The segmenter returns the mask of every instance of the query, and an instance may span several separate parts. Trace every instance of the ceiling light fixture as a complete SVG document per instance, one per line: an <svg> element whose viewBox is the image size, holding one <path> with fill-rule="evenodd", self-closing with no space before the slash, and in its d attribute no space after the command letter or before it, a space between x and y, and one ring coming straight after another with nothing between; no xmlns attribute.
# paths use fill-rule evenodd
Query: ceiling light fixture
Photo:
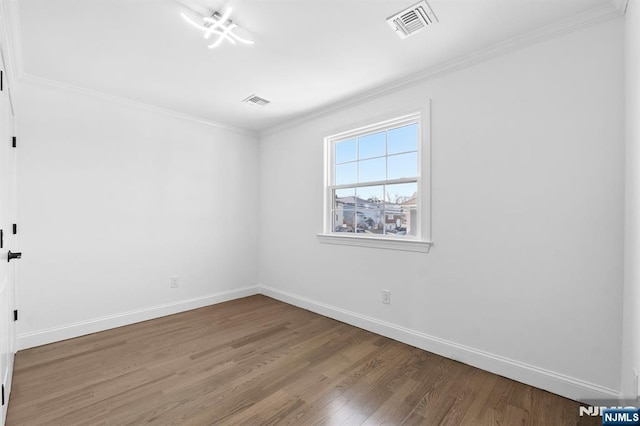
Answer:
<svg viewBox="0 0 640 426"><path fill-rule="evenodd" d="M223 14L216 12L215 11L211 17L206 17L202 18L203 23L199 24L190 18L185 14L181 12L181 17L191 25L203 31L205 39L209 39L212 35L218 36L217 41L207 46L210 48L214 48L221 44L224 40L228 40L232 44L236 44L236 41L246 44L254 44L254 41L243 38L233 32L238 26L229 19L232 11L232 7L227 7Z"/></svg>

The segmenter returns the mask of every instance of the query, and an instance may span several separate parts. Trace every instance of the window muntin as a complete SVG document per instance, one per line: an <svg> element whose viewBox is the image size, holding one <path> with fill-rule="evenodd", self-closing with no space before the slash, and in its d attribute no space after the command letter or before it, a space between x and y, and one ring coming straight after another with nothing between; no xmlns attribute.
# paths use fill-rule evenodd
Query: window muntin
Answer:
<svg viewBox="0 0 640 426"><path fill-rule="evenodd" d="M328 175L329 179L327 190L328 204L326 232L332 234L407 239L420 237L420 152L421 140L420 117L418 113L332 137L327 138L329 153Z"/></svg>

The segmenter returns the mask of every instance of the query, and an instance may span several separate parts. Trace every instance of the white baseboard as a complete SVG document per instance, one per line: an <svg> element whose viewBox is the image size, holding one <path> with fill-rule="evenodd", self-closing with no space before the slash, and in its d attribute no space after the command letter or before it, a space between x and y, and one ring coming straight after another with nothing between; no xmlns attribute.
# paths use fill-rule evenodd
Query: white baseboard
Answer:
<svg viewBox="0 0 640 426"><path fill-rule="evenodd" d="M65 325L17 335L17 345L20 350L55 342L101 331L207 306L257 294L263 294L278 300L346 323L436 354L462 362L499 375L578 401L613 400L620 398L620 393L612 389L521 362L493 354L360 314L267 286L261 285L242 288L181 301Z"/></svg>
<svg viewBox="0 0 640 426"><path fill-rule="evenodd" d="M256 286L251 286L199 297L141 309L69 324L17 335L17 348L21 350L68 339L152 319L157 318L232 300L258 294L260 289Z"/></svg>
<svg viewBox="0 0 640 426"><path fill-rule="evenodd" d="M521 362L452 342L410 329L376 319L273 288L268 286L260 285L258 289L260 293L278 300L340 321L410 345L497 374L574 400L586 402L597 400L617 400L621 397L618 391Z"/></svg>

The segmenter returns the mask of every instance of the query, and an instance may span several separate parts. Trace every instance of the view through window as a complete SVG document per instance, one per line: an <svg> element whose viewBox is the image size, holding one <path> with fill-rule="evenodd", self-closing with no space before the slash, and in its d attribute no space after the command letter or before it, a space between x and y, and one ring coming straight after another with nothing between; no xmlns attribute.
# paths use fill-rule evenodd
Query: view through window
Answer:
<svg viewBox="0 0 640 426"><path fill-rule="evenodd" d="M403 238L407 236L418 237L419 229L420 123L420 114L415 114L384 123L369 126L355 132L339 135L329 139L331 160L329 173L330 179L330 232Z"/></svg>

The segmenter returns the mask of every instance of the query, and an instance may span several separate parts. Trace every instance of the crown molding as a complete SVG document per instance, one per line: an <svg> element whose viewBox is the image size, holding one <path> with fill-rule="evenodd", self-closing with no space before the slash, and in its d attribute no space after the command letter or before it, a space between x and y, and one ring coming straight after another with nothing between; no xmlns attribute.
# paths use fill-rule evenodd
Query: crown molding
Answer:
<svg viewBox="0 0 640 426"><path fill-rule="evenodd" d="M564 19L530 32L506 40L389 83L324 105L309 112L258 132L214 121L204 118L94 90L36 76L24 72L23 66L20 18L18 0L0 0L0 12L3 29L0 35L4 37L9 73L10 84L15 88L17 82L53 88L100 99L113 101L182 119L215 127L247 135L264 137L301 124L316 118L345 109L355 104L371 100L407 86L446 75L508 53L591 26L611 20L624 15L629 0L612 0L609 4L591 9L580 14Z"/></svg>
<svg viewBox="0 0 640 426"><path fill-rule="evenodd" d="M171 116L175 118L181 119L222 129L250 136L257 137L258 133L250 130L214 121L208 119L145 103L109 94L105 92L95 90L43 78L23 72L19 77L19 83L47 88L51 88L69 93L82 95L100 100L121 103L133 107L158 113Z"/></svg>
<svg viewBox="0 0 640 426"><path fill-rule="evenodd" d="M611 0L613 6L623 14L626 14L626 11L630 0Z"/></svg>
<svg viewBox="0 0 640 426"><path fill-rule="evenodd" d="M2 27L0 35L4 41L3 45L6 49L9 72L10 86L18 91L21 84L25 84L61 90L69 93L78 94L106 101L116 102L141 109L147 110L181 119L206 125L250 136L257 137L258 133L248 129L238 127L169 109L113 95L103 92L57 81L30 74L24 71L22 54L21 23L18 0L0 0L0 22Z"/></svg>
<svg viewBox="0 0 640 426"><path fill-rule="evenodd" d="M22 72L22 51L20 18L18 5L16 0L0 0L0 22L2 25L1 34L5 49L8 55L5 59L9 65L4 65L10 67L11 73L8 77L13 80L9 81L15 83Z"/></svg>
<svg viewBox="0 0 640 426"><path fill-rule="evenodd" d="M364 92L331 103L278 125L271 127L260 132L261 137L268 136L289 128L295 127L309 121L347 108L356 104L371 100L419 82L435 79L492 59L572 32L617 18L624 14L624 9L617 7L614 3L627 0L612 0L611 4L600 6L521 35L503 41L493 45L424 70L406 77Z"/></svg>
<svg viewBox="0 0 640 426"><path fill-rule="evenodd" d="M14 95L16 91L17 83L18 78L21 72L21 60L19 47L20 43L19 31L14 23L19 23L19 18L17 15L17 6L14 0L0 0L0 44L2 48L2 57L8 82L8 89L10 105L14 116L16 115L16 111L14 103Z"/></svg>
<svg viewBox="0 0 640 426"><path fill-rule="evenodd" d="M20 90L20 85L24 84L61 90L69 93L82 95L97 99L125 104L133 107L166 115L176 118L222 129L250 136L257 137L258 133L251 130L222 123L162 107L117 96L96 90L48 79L25 72L23 67L22 46L22 30L18 0L0 0L0 21L2 28L0 35L5 43L3 44L9 57L5 58L9 64L9 83L11 87Z"/></svg>

